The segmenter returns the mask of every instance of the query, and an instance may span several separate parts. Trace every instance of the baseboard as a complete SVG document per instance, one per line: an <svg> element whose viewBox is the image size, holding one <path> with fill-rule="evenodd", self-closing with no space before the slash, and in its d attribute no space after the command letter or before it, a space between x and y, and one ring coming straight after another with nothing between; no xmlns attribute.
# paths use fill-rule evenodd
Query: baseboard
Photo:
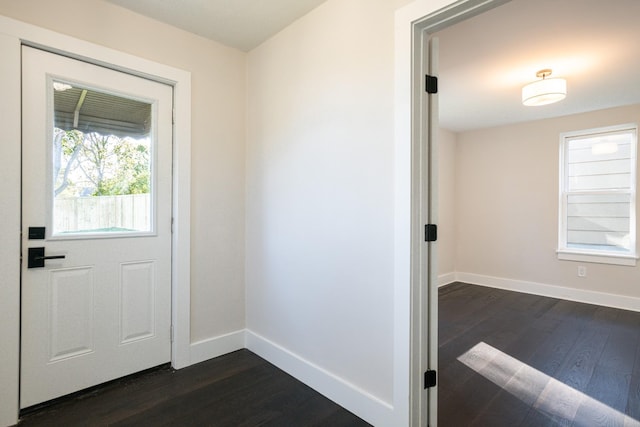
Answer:
<svg viewBox="0 0 640 427"><path fill-rule="evenodd" d="M190 360L191 364L195 364L238 350L245 348L245 330L241 330L196 342L190 345Z"/></svg>
<svg viewBox="0 0 640 427"><path fill-rule="evenodd" d="M514 291L585 303L640 312L640 298L619 295L593 291L525 281L480 275L471 273L455 272L456 281L472 284Z"/></svg>
<svg viewBox="0 0 640 427"><path fill-rule="evenodd" d="M351 412L374 426L396 426L393 406L381 400L343 379L257 334L247 329L246 336L246 348L263 358Z"/></svg>
<svg viewBox="0 0 640 427"><path fill-rule="evenodd" d="M454 272L449 272L451 273L446 273L438 276L437 282L437 286L440 287L445 286L456 281L456 273Z"/></svg>

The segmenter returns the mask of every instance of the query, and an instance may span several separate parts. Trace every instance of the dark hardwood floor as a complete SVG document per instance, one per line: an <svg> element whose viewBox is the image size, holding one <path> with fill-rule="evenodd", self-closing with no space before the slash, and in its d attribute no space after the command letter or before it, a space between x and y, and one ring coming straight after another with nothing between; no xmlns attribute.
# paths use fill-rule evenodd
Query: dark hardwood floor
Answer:
<svg viewBox="0 0 640 427"><path fill-rule="evenodd" d="M459 283L442 287L439 292L439 426L585 426L640 426L640 313Z"/></svg>
<svg viewBox="0 0 640 427"><path fill-rule="evenodd" d="M585 426L640 426L640 313L632 312L477 286L456 283L439 289L439 427L488 426ZM166 368L123 379L61 401L23 416L18 426L292 426L364 426L368 424L249 351L242 350L178 371Z"/></svg>
<svg viewBox="0 0 640 427"><path fill-rule="evenodd" d="M242 350L177 371L168 368L148 372L113 382L86 393L80 393L23 416L18 425L22 427L33 426L243 426L369 426L369 424L332 402L248 350Z"/></svg>

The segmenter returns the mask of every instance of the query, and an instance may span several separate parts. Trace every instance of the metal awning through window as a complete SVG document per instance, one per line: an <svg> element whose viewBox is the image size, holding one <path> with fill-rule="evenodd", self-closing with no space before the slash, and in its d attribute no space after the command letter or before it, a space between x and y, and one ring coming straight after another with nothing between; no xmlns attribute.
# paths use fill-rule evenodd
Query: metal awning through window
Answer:
<svg viewBox="0 0 640 427"><path fill-rule="evenodd" d="M115 135L119 137L130 136L136 138L148 136L151 126L151 104L141 101L127 98L90 89L71 87L67 84L54 82L54 122L56 127L67 131L77 129L85 133L95 132L105 135Z"/></svg>

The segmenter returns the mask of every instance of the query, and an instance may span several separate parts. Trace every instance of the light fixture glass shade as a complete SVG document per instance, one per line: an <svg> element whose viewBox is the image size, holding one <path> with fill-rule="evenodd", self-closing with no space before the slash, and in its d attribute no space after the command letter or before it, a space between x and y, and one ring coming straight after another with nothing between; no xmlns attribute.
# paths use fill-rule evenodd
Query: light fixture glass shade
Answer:
<svg viewBox="0 0 640 427"><path fill-rule="evenodd" d="M607 141L595 143L591 146L591 151L592 155L600 155L613 154L617 152L619 148L617 142Z"/></svg>
<svg viewBox="0 0 640 427"><path fill-rule="evenodd" d="M567 90L566 87L566 80L561 78L547 78L530 83L522 88L522 103L526 106L538 106L545 105L560 101L566 97Z"/></svg>

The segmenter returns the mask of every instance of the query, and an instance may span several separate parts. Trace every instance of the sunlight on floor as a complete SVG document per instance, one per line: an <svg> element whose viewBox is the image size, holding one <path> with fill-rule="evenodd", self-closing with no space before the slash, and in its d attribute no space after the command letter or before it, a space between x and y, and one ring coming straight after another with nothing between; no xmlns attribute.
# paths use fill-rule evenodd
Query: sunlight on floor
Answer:
<svg viewBox="0 0 640 427"><path fill-rule="evenodd" d="M573 388L553 378L485 343L480 342L458 358L459 361L527 404L532 406L549 417L559 417L569 420L574 420L578 410L583 405L598 419L609 420L610 425L619 425L627 427L640 427L640 422Z"/></svg>

